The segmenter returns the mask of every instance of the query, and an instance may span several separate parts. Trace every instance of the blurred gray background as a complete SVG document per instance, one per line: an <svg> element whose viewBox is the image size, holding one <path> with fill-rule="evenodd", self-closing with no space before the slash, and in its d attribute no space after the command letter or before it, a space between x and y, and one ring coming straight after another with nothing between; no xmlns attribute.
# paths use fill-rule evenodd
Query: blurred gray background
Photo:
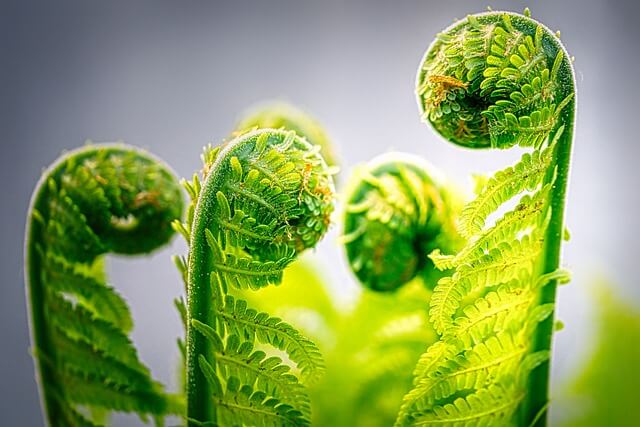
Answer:
<svg viewBox="0 0 640 427"><path fill-rule="evenodd" d="M553 381L554 391L576 371L590 346L590 304L587 290L594 277L605 276L625 298L640 306L640 289L636 285L637 214L640 204L638 161L640 146L636 141L640 28L637 24L639 8L636 1L455 1L206 1L45 1L0 1L0 168L2 236L0 306L0 425L38 426L42 424L29 347L22 267L23 232L29 198L42 169L66 149L77 147L89 138L95 141L122 140L148 149L167 161L182 176L190 176L200 165L201 146L219 142L232 128L241 111L259 101L275 98L288 100L315 114L333 137L342 156L344 177L354 165L392 148L422 155L468 191L471 173L496 170L514 160L514 153L467 151L443 142L419 121L413 93L414 78L418 62L435 34L455 19L487 8L521 11L529 5L535 18L562 32L562 38L576 62L579 112L567 218L573 239L565 247L565 264L574 271L575 281L560 291L558 314L567 327L556 335ZM181 292L181 284L169 256L186 251L184 243L178 240L149 259L111 258L111 280L130 299L136 323L133 335L142 357L160 379L175 388L176 336L182 331L171 300ZM359 289L348 271L336 240L339 230L337 225L315 253L342 304L349 304ZM134 417L117 417L117 425L138 425ZM554 418L563 410L554 408Z"/></svg>

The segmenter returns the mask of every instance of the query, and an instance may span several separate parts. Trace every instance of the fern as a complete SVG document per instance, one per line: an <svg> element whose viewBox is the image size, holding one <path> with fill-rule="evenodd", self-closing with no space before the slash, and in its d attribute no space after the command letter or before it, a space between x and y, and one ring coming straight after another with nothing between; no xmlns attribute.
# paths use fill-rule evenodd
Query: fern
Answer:
<svg viewBox="0 0 640 427"><path fill-rule="evenodd" d="M546 425L549 355L556 282L568 280L567 273L558 269L563 228L563 215L575 109L573 70L567 54L557 38L546 28L529 17L505 12L491 12L468 17L446 29L428 49L418 74L418 100L424 116L445 139L464 146L509 148L515 145L531 149L515 164L478 183L476 198L462 209L458 227L468 243L456 253L450 254L439 248L429 254L435 266L449 274L439 281L430 300L430 320L441 338L422 357L415 371L414 388L406 395L396 422L396 426L413 425ZM520 198L515 208L500 215L504 204L515 197ZM487 219L495 213L499 218L488 228Z"/></svg>
<svg viewBox="0 0 640 427"><path fill-rule="evenodd" d="M290 325L277 318L250 308L239 293L281 283L284 268L301 252L315 245L328 228L332 206L333 185L328 167L316 149L293 131L268 129L241 133L234 139L220 147L204 150L203 184L197 175L184 185L192 200L185 223L175 222L173 227L182 233L189 243L190 250L187 258L176 258L176 263L187 282L187 305L181 299L175 303L182 312L187 330L186 356L187 368L187 417L189 425L307 425L310 421L310 403L304 385L316 381L324 369L324 362L317 347ZM295 367L295 371L282 359L253 349L259 344L284 352Z"/></svg>
<svg viewBox="0 0 640 427"><path fill-rule="evenodd" d="M374 290L385 291L395 290L418 275L434 278L441 275L433 267L433 263L424 255L437 247L456 249L459 239L454 226L455 197L445 186L430 175L431 167L420 159L401 154L387 154L372 161L355 172L348 189L343 240L351 267L362 284Z"/></svg>
<svg viewBox="0 0 640 427"><path fill-rule="evenodd" d="M132 326L132 319L127 305L121 296L105 282L103 268L103 255L109 252L125 254L146 253L166 243L172 235L171 221L182 214L181 190L171 172L156 159L141 151L122 145L90 145L65 155L45 172L35 191L31 204L26 241L26 279L30 306L32 341L37 362L40 390L47 423L53 426L95 426L101 424L101 420L89 414L96 409L137 413L145 419L149 414L159 420L163 415L178 411L177 401L163 391L162 386L151 378L149 371L139 359L136 350L127 335Z"/></svg>

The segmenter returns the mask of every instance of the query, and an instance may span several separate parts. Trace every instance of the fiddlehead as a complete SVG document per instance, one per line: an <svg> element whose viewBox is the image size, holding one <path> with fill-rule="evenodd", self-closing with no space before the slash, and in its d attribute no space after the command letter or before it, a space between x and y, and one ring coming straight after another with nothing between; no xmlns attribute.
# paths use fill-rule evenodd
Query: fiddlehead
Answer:
<svg viewBox="0 0 640 427"><path fill-rule="evenodd" d="M459 228L469 243L454 255L443 255L443 250L435 250L431 256L438 268L454 269L451 275L440 280L430 301L430 320L441 337L422 357L415 371L414 389L406 395L396 425L545 425L549 357L556 283L567 278L567 274L559 269L565 200L575 112L574 81L572 65L562 44L547 28L527 16L504 12L491 12L471 16L454 24L438 36L425 55L417 76L417 95L423 118L445 139L463 146L508 148L516 145L530 149L515 166L504 169L479 186L476 198L463 208ZM519 196L518 205L490 225L486 219L510 200Z"/></svg>
<svg viewBox="0 0 640 427"><path fill-rule="evenodd" d="M187 328L187 377L188 421L190 425L234 425L244 422L259 425L306 425L310 420L310 404L301 382L313 381L323 370L323 362L317 347L291 326L276 318L247 307L247 303L233 295L234 289L256 289L280 282L284 268L301 252L317 243L328 228L332 210L333 184L325 162L314 147L292 131L264 129L242 134L224 145L204 152L203 184L197 175L185 185L193 200L185 224L173 223L188 239L190 249L187 259L177 259L187 283L187 306L184 311ZM279 357L267 357L263 351L253 351L258 342L285 352L298 369L296 376Z"/></svg>
<svg viewBox="0 0 640 427"><path fill-rule="evenodd" d="M54 426L86 426L99 424L88 411L94 409L135 412L144 417L148 414L160 416L175 409L159 384L153 381L148 370L137 357L136 351L127 335L133 324L125 300L105 282L102 260L106 253L132 254L146 253L166 243L172 235L171 222L182 215L182 192L173 174L160 162L146 153L126 146L116 144L89 146L67 154L45 172L34 193L29 214L25 252L26 279L31 316L32 341L37 362L42 402L48 424Z"/></svg>
<svg viewBox="0 0 640 427"><path fill-rule="evenodd" d="M280 101L275 101L260 105L248 111L240 120L236 126L236 131L238 134L255 129L281 129L293 131L301 137L305 138L310 144L320 147L320 152L329 167L333 168L337 168L339 164L339 160L335 148L326 132L316 119L304 111L288 103Z"/></svg>
<svg viewBox="0 0 640 427"><path fill-rule="evenodd" d="M432 262L425 256L436 248L456 249L459 242L454 223L455 211L455 198L445 187L431 176L432 168L421 159L405 155L394 153L381 156L356 171L350 182L348 191L343 240L351 267L358 278L366 287L379 291L392 291L419 275L431 275L435 272Z"/></svg>

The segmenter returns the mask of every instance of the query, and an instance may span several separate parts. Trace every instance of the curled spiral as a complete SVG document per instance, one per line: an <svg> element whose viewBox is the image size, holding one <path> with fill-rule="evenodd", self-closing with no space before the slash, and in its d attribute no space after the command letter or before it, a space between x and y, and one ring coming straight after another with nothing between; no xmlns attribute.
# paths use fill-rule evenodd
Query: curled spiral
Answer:
<svg viewBox="0 0 640 427"><path fill-rule="evenodd" d="M173 234L171 222L180 216L183 208L181 189L173 173L159 160L140 150L120 144L90 145L67 154L43 176L32 202L32 209L36 211L46 227L41 230L41 237L48 247L62 255L70 261L88 262L107 252L126 254L146 253L165 244Z"/></svg>
<svg viewBox="0 0 640 427"><path fill-rule="evenodd" d="M347 195L343 240L351 267L362 284L368 288L378 291L393 291L418 275L438 274L427 256L433 249L444 247L452 250L456 248L458 239L454 224L455 198L434 176L433 168L420 158L400 153L389 153L376 158L356 171L351 179Z"/></svg>
<svg viewBox="0 0 640 427"><path fill-rule="evenodd" d="M248 329L241 316L251 316L253 326L265 324L259 333L239 333L241 339L251 342L255 339L285 351L305 376L315 376L322 364L320 355L314 345L277 319L247 308L244 301L234 302L230 288L253 289L281 282L283 269L303 251L316 245L328 229L333 208L334 187L330 171L318 149L293 131L270 129L258 129L238 136L224 145L208 150L204 156L203 182L201 188L197 177L187 187L195 203L183 228L190 240L190 251L188 257L188 317L187 348L188 418L201 422L215 422L222 415L211 401L212 395L224 402L217 385L217 366L210 339L191 328L194 323L207 325L222 337ZM202 357L213 368L203 371ZM223 379L229 385L234 381Z"/></svg>
<svg viewBox="0 0 640 427"><path fill-rule="evenodd" d="M328 229L333 208L333 183L326 164L319 152L305 140L292 131L268 129L261 129L247 133L208 153L206 177L194 219L194 239L205 238L198 230L207 226L215 234L228 229L235 237L233 245L260 259L277 256L288 249L298 252L314 246ZM229 224L225 215L241 217L236 224Z"/></svg>
<svg viewBox="0 0 640 427"><path fill-rule="evenodd" d="M502 12L490 12L470 16L455 23L438 35L425 54L418 71L416 82L416 93L423 120L431 124L436 131L447 140L459 145L472 148L496 147L507 148L515 145L536 147L543 143L556 127L563 110L573 97L573 71L564 49L559 47L557 39L552 32L527 16Z"/></svg>
<svg viewBox="0 0 640 427"><path fill-rule="evenodd" d="M182 215L183 205L181 187L173 174L163 163L144 152L122 144L91 145L67 154L45 172L37 186L32 199L26 235L25 265L34 352L37 357L40 389L46 418L52 426L96 425L96 420L87 420L81 408L97 408L160 416L169 411L170 402L138 357L128 337L133 322L126 303L106 282L101 260L105 253L133 254L146 253L165 244L173 234L171 222Z"/></svg>

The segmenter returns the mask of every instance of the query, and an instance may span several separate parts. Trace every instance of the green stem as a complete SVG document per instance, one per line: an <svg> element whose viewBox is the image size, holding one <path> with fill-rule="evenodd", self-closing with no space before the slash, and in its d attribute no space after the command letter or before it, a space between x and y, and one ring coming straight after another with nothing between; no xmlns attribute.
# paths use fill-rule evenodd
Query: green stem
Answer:
<svg viewBox="0 0 640 427"><path fill-rule="evenodd" d="M213 172L205 182L195 210L195 215L191 232L188 281L187 350L187 413L189 426L197 426L207 422L217 422L216 407L213 403L211 388L199 366L198 359L200 355L205 355L215 369L214 352L208 339L194 329L191 325L191 321L195 319L207 325L214 325L215 318L212 308L213 295L210 277L213 267L210 258L210 252L205 236L205 232L209 226L208 216L199 214L213 211L212 203L215 199L216 185L210 184L215 178ZM211 170L215 170L220 158Z"/></svg>
<svg viewBox="0 0 640 427"><path fill-rule="evenodd" d="M564 213L570 167L575 117L575 98L564 108L559 125L564 125L564 130L558 141L555 155L556 175L551 198L551 206L552 214L545 238L544 256L542 267L542 273L549 273L559 269L561 261L561 249L564 233ZM526 417L525 425L530 425L534 427L545 427L547 423L547 416L538 416L542 412L547 412L549 399L550 359L535 370L530 377L527 397L524 404L524 413ZM533 351L552 350L552 338L555 321L555 311L548 318L539 325L534 340ZM539 304L555 303L556 297L557 281L553 281L542 289ZM571 74L563 88L567 94L574 93L574 82L570 64L567 59L568 68L563 71ZM551 167L545 181L549 182L553 179L554 171Z"/></svg>
<svg viewBox="0 0 640 427"><path fill-rule="evenodd" d="M41 224L36 220L30 220L26 234L25 259L25 275L28 281L27 292L28 310L30 314L30 330L36 368L36 379L39 385L41 406L44 420L59 419L61 415L54 396L48 392L44 385L54 383L54 375L49 364L39 358L40 352L44 355L53 353L48 334L44 310L44 287L41 277L41 258L36 248L36 242L40 241L41 231ZM44 191L42 191L43 185L40 192L36 195L32 203L31 213L42 204Z"/></svg>

